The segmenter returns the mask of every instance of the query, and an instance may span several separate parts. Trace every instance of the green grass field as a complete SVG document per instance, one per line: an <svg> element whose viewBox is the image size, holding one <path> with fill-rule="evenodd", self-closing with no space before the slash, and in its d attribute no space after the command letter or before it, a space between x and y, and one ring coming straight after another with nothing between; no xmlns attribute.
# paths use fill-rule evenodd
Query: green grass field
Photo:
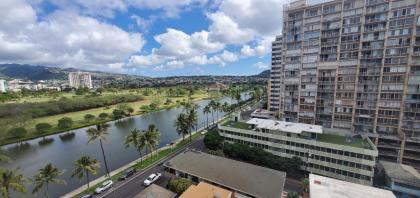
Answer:
<svg viewBox="0 0 420 198"><path fill-rule="evenodd" d="M26 123L25 127L28 131L28 134L21 138L6 138L5 130L0 136L0 145L3 145L17 142L35 138L58 133L70 130L84 127L94 125L105 122L113 120L112 118L102 119L98 119L98 114L105 112L112 116L112 112L118 105L112 105L108 107L93 108L86 110L74 112L60 114L31 119ZM159 106L158 110L170 108L174 107L177 105L176 101L184 101L188 100L188 96L176 97L169 97L165 95L160 96L154 93L144 97L144 100L128 103L127 104L132 107L135 111L132 116L139 115L148 112L141 111L140 107L144 105L149 105L153 101L160 100L163 104ZM59 119L64 117L69 117L75 122L71 128L64 130L58 128L57 125ZM45 133L41 134L37 134L35 130L35 126L39 123L47 123L53 126L51 130ZM209 96L207 92L203 90L198 90L192 97L193 101L202 100L208 98ZM95 115L96 119L90 122L86 122L83 117L87 114ZM164 104L167 99L171 99L172 103L166 105ZM128 91L122 91L117 94L124 94L129 93ZM103 93L106 94L113 94L111 93Z"/></svg>

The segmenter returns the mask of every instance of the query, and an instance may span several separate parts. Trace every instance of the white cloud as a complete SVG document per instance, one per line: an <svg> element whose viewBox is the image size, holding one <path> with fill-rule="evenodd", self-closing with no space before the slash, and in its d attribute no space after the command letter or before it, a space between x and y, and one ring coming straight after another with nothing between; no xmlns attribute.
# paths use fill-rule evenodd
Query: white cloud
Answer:
<svg viewBox="0 0 420 198"><path fill-rule="evenodd" d="M271 67L267 64L262 62L258 62L253 65L253 66L259 69L267 69Z"/></svg>
<svg viewBox="0 0 420 198"><path fill-rule="evenodd" d="M217 41L222 42L228 44L242 44L252 40L255 36L254 32L250 29L246 28L241 29L235 21L234 21L224 13L220 12L216 12L208 16L212 22L209 28L211 39Z"/></svg>
<svg viewBox="0 0 420 198"><path fill-rule="evenodd" d="M249 29L253 31L258 35L267 36L272 36L280 33L282 25L282 11L283 5L288 1L280 0L263 0L265 1L257 0L223 0L219 7L219 12L223 13L237 24L240 29Z"/></svg>
<svg viewBox="0 0 420 198"><path fill-rule="evenodd" d="M115 67L115 64L121 63L132 54L141 50L145 42L140 33L135 33L127 32L113 25L101 22L93 18L79 15L68 11L56 11L46 16L41 20L37 20L34 9L23 1L18 0L13 2L7 1L0 1L1 10L6 11L5 15L9 16L11 21L21 21L21 23L16 23L0 22L0 42L2 45L0 52L0 62L13 62L33 64L40 64L60 66L77 67L87 69L97 69L105 67ZM21 10L22 13L15 15L15 10Z"/></svg>
<svg viewBox="0 0 420 198"><path fill-rule="evenodd" d="M191 57L202 54L216 52L224 48L224 44L216 42L210 42L208 39L208 34L206 31L196 32L191 35L189 35L179 30L169 28L165 33L158 35L153 38L162 46L155 52L160 55L177 58L186 58Z"/></svg>
<svg viewBox="0 0 420 198"><path fill-rule="evenodd" d="M253 47L247 44L243 45L240 51L242 56L246 57L255 56L259 56L261 57L271 52L271 44L274 39L274 37L267 37L269 36L265 37L260 39L258 39L257 44Z"/></svg>
<svg viewBox="0 0 420 198"><path fill-rule="evenodd" d="M137 15L134 14L129 17L135 21L137 26L141 28L140 29L144 32L148 32L149 27L154 23L156 19L155 17L151 17L148 19L146 19Z"/></svg>

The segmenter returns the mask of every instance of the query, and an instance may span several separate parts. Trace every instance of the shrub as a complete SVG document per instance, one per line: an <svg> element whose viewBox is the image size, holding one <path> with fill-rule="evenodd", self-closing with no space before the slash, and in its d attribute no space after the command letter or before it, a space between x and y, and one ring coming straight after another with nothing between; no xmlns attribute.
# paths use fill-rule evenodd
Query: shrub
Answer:
<svg viewBox="0 0 420 198"><path fill-rule="evenodd" d="M50 124L46 123L38 123L35 128L36 128L37 133L41 134L46 132L50 130L53 127Z"/></svg>
<svg viewBox="0 0 420 198"><path fill-rule="evenodd" d="M300 158L295 156L296 157L290 158L280 157L267 152L260 148L252 147L245 145L236 143L232 144L226 142L223 147L223 152L227 157L242 161L243 161L261 166L278 170L286 172L293 175L299 172L302 162Z"/></svg>
<svg viewBox="0 0 420 198"><path fill-rule="evenodd" d="M95 119L95 116L91 114L87 114L84 116L84 119L86 122L90 122Z"/></svg>
<svg viewBox="0 0 420 198"><path fill-rule="evenodd" d="M207 148L211 150L216 150L220 149L222 145L223 139L218 133L217 131L211 131L206 134L204 138L204 143L206 147Z"/></svg>
<svg viewBox="0 0 420 198"><path fill-rule="evenodd" d="M10 130L8 131L10 132L8 132L11 137L14 138L20 138L24 137L27 133L27 130L25 128L21 127L16 127L18 128L14 128Z"/></svg>
<svg viewBox="0 0 420 198"><path fill-rule="evenodd" d="M114 109L112 115L113 113L113 118L118 120L124 118L125 114L125 112L123 110L119 109Z"/></svg>
<svg viewBox="0 0 420 198"><path fill-rule="evenodd" d="M99 116L100 119L105 119L109 117L109 114L104 112L102 113L100 113Z"/></svg>
<svg viewBox="0 0 420 198"><path fill-rule="evenodd" d="M58 120L58 128L62 129L66 129L71 127L73 124L73 120L71 118L67 117L64 117Z"/></svg>
<svg viewBox="0 0 420 198"><path fill-rule="evenodd" d="M149 106L149 107L151 110L155 110L159 107L158 106L157 104L152 102Z"/></svg>
<svg viewBox="0 0 420 198"><path fill-rule="evenodd" d="M192 185L191 181L187 179L183 178L172 178L168 181L167 188L170 190L178 194L182 194L190 185Z"/></svg>

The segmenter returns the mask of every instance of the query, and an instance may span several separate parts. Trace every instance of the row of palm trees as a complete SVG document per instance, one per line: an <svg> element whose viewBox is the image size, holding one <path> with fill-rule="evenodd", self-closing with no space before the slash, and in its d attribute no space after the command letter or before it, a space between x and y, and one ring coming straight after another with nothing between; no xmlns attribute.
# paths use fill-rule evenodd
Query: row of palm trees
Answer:
<svg viewBox="0 0 420 198"><path fill-rule="evenodd" d="M28 179L17 173L18 169L10 170L0 169L0 192L4 198L10 197L10 190L18 192L26 193L27 190L24 184L30 180L35 185L32 193L36 194L40 190L44 188L45 197L49 197L49 185L53 183L58 184L65 184L65 181L58 179L64 172L49 163L35 174L32 179ZM125 139L125 143L126 147L134 147L139 153L142 162L142 155L145 148L146 155L150 150L150 157L153 158L153 151L157 148L160 137L160 133L156 126L152 124L145 130L140 130L136 128L132 129ZM183 111L178 116L174 124L179 135L182 135L183 139L189 134L191 142L191 134L194 129L198 129L198 120L197 111L199 106L189 101L183 105ZM100 167L98 160L84 154L75 162L72 177L76 177L80 180L85 176L88 190L90 187L90 175L96 175ZM87 130L88 138L88 143L92 143L98 141L102 155L106 171L106 176L110 178L106 155L103 144L109 134L107 130L108 126L105 124L101 124ZM214 112L219 119L219 112L224 112L230 114L233 110L227 102L221 104L219 100L212 99L203 109L203 113L207 116L207 127L209 126L208 119L210 112L214 123ZM242 90L236 88L227 91L228 96L240 103ZM262 95L261 91L254 89L252 93L253 97L257 99ZM11 160L7 157L0 154L0 162Z"/></svg>
<svg viewBox="0 0 420 198"><path fill-rule="evenodd" d="M48 198L49 196L49 184L67 184L62 180L58 178L64 173L49 162L45 167L41 168L31 179L25 178L22 174L18 174L18 168L13 170L0 169L0 192L4 198L9 198L11 190L18 192L24 193L28 192L25 186L26 182L32 182L34 186L32 193L37 194L40 190L44 188L44 196ZM140 153L140 157L142 157L142 150L146 147L146 154L150 150L151 158L153 150L157 148L160 137L159 129L157 129L155 125L151 124L147 130L141 131L136 128L130 131L130 133L125 140L125 144L127 147L132 146ZM90 175L96 175L100 167L98 160L87 155L83 155L75 162L74 167L71 177L75 177L80 180L85 177L88 190L90 187ZM96 128L90 128L86 131L88 135L88 144L98 141L101 150L106 171L106 176L111 179L109 172L106 156L104 149L103 142L106 141L108 134L109 134L107 130L108 126L104 124L100 125L97 125ZM0 162L7 162L11 160L8 157L0 154Z"/></svg>

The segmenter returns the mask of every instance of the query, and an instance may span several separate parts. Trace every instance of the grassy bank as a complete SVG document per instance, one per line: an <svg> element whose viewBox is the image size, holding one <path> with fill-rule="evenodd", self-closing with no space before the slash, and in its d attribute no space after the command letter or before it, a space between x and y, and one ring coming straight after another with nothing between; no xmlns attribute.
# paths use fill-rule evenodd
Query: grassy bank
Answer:
<svg viewBox="0 0 420 198"><path fill-rule="evenodd" d="M28 140L36 138L50 135L85 127L94 125L114 120L111 116L107 118L103 119L99 119L98 117L100 113L107 113L112 116L112 112L118 105L112 105L107 107L94 108L86 110L55 115L31 119L24 127L27 129L28 133L24 136L20 138L7 138L6 130L0 132L0 145L4 145ZM169 98L172 102L168 104L163 104L153 111L157 111L172 108L178 105L175 101L185 101L189 98L186 96L177 97L159 96L145 96L143 100L127 103L130 106L136 111L130 116L134 116L152 112L152 110L141 110L140 107L150 105L154 101L159 100L165 103ZM57 125L59 119L64 117L68 117L72 119L74 123L70 128L62 129L58 128ZM36 133L35 126L39 123L47 123L54 127L45 133L40 134ZM200 90L195 93L191 98L195 101L202 100L208 98L208 94L204 91ZM97 118L89 122L84 121L84 117L87 114L91 114Z"/></svg>
<svg viewBox="0 0 420 198"><path fill-rule="evenodd" d="M143 171L148 168L156 164L161 160L178 151L185 148L188 144L196 140L202 134L198 133L196 133L192 135L192 141L190 141L189 137L187 137L183 140L176 144L174 147L170 148L163 149L153 154L153 158L149 155L145 157L147 158L142 161L144 162L140 162L130 168L135 168L139 172ZM81 197L81 196L86 194L93 193L95 189L99 186L100 186L103 181L102 181L97 184L72 197L76 198ZM118 178L125 173L122 171L112 176L111 175L111 179L115 182L113 183L118 182Z"/></svg>

